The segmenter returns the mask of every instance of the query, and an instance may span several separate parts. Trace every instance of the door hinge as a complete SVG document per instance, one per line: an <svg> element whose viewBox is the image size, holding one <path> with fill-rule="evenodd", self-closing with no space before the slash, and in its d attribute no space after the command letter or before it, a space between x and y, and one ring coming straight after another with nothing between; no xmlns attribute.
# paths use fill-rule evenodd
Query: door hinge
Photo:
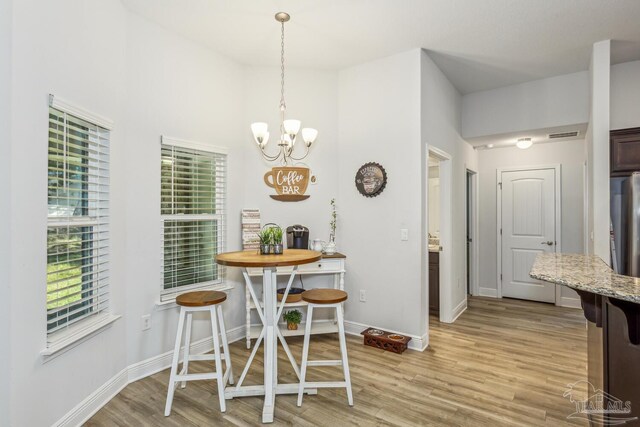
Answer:
<svg viewBox="0 0 640 427"><path fill-rule="evenodd" d="M500 235L502 235L502 228L500 228Z"/></svg>
<svg viewBox="0 0 640 427"><path fill-rule="evenodd" d="M500 279L502 282L503 278L503 276L501 273L500 275Z"/></svg>
<svg viewBox="0 0 640 427"><path fill-rule="evenodd" d="M499 186L501 190L502 188L502 182L498 182L498 186Z"/></svg>

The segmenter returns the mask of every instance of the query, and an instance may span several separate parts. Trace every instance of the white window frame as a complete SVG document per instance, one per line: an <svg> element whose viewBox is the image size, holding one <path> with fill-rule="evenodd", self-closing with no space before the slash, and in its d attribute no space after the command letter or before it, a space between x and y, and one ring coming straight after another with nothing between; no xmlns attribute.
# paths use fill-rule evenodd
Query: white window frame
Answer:
<svg viewBox="0 0 640 427"><path fill-rule="evenodd" d="M161 135L160 142L160 150L164 146L170 146L178 148L191 149L227 156L226 162L227 166L225 173L225 189L224 193L223 206L216 208L216 212L221 211L223 213L209 214L187 215L182 214L174 215L166 215L160 214L161 220L161 233L164 231L164 221L204 220L202 221L216 220L223 231L223 235L218 239L217 246L217 253L223 253L226 249L226 204L227 196L226 181L228 177L228 148L217 146ZM161 248L161 260L160 269L161 273L160 284L160 300L157 304L158 306L174 304L176 296L182 293L195 290L225 290L233 288L226 284L225 275L225 267L219 266L219 274L217 280L202 282L190 285L179 286L178 288L164 289L164 242Z"/></svg>
<svg viewBox="0 0 640 427"><path fill-rule="evenodd" d="M105 329L122 316L112 313L108 298L105 309L85 317L60 330L49 332L45 326L46 346L40 353L44 363L62 351L80 343ZM49 95L49 106L70 115L86 121L109 131L113 130L114 125L113 121L102 116L91 112L53 95ZM93 226L97 225L97 221L79 217L76 221L58 221L47 217L47 228L59 226L72 222L74 227ZM110 292L110 285L107 280L107 292ZM110 248L111 244L109 239L106 246ZM47 109L47 123L49 115L49 109ZM100 231L93 231L94 236ZM110 224L110 217L106 220ZM109 267L107 262L107 276ZM49 123L46 130L49 132Z"/></svg>

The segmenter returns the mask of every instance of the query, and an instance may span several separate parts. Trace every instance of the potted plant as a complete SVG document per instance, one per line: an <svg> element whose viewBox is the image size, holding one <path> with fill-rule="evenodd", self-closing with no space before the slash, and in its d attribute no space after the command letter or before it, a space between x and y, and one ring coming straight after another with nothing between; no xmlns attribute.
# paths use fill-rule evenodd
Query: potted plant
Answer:
<svg viewBox="0 0 640 427"><path fill-rule="evenodd" d="M287 323L287 328L290 330L297 330L300 323L302 319L302 314L300 311L296 310L291 310L289 311L288 311L283 314L283 318Z"/></svg>
<svg viewBox="0 0 640 427"><path fill-rule="evenodd" d="M273 227L275 228L271 228L272 233L271 235L272 239L273 251L274 254L283 254L283 230L279 227Z"/></svg>
<svg viewBox="0 0 640 427"><path fill-rule="evenodd" d="M270 248L272 240L272 233L271 228L263 228L258 234L260 242L260 254L265 255L270 253Z"/></svg>
<svg viewBox="0 0 640 427"><path fill-rule="evenodd" d="M330 232L329 242L324 246L324 252L328 255L333 255L336 251L336 245L335 240L337 224L337 211L336 207L335 198L330 200L331 209Z"/></svg>

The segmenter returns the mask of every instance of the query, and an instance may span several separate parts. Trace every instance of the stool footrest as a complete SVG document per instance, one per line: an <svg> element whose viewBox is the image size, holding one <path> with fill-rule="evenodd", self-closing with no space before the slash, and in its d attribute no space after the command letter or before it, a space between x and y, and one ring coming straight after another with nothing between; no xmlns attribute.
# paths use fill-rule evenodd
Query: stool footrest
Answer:
<svg viewBox="0 0 640 427"><path fill-rule="evenodd" d="M314 361L309 361L307 362L307 366L342 366L342 361L340 360L316 360Z"/></svg>
<svg viewBox="0 0 640 427"><path fill-rule="evenodd" d="M215 354L205 353L207 354L193 355L189 355L188 361L211 361L215 360ZM226 356L223 352L220 356L221 360L226 360Z"/></svg>
<svg viewBox="0 0 640 427"><path fill-rule="evenodd" d="M345 380L340 382L305 382L304 385L304 389L311 388L347 388L347 384Z"/></svg>
<svg viewBox="0 0 640 427"><path fill-rule="evenodd" d="M174 382L189 381L197 380L201 380L216 379L218 373L214 372L212 373L205 373L183 374L179 374L175 376Z"/></svg>

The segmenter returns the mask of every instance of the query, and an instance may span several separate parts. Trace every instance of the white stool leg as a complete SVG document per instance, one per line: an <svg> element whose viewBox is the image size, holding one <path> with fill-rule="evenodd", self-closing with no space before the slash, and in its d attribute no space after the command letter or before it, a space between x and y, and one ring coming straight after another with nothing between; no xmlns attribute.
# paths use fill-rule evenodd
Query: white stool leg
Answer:
<svg viewBox="0 0 640 427"><path fill-rule="evenodd" d="M231 361L230 358L231 358L229 350L226 332L222 310L222 306L218 305L217 310L219 325L220 333L224 355L226 370L229 371L229 383L233 385L234 383L234 379Z"/></svg>
<svg viewBox="0 0 640 427"><path fill-rule="evenodd" d="M353 406L353 398L351 385L350 376L347 353L346 340L344 326L344 321L342 309L342 306L339 302L336 307L338 321L339 335L340 347L341 349L342 363L347 392L348 402L350 406Z"/></svg>
<svg viewBox="0 0 640 427"><path fill-rule="evenodd" d="M225 389L223 379L224 372L223 372L220 354L220 344L218 334L217 317L215 312L217 307L212 306L210 310L214 348L214 356L219 398L221 412L226 412L225 395Z"/></svg>
<svg viewBox="0 0 640 427"><path fill-rule="evenodd" d="M309 303L308 307L304 338L301 368L300 381L297 402L297 406L300 407L302 403L302 400L304 391L306 375L309 347L310 336L311 332L312 316L314 305Z"/></svg>
<svg viewBox="0 0 640 427"><path fill-rule="evenodd" d="M182 333L184 325L185 311L183 307L181 307L177 331L173 357L169 382L167 398L164 415L169 417L171 410L172 402L174 394L175 388L175 378L177 370L179 359L180 347L182 339Z"/></svg>
<svg viewBox="0 0 640 427"><path fill-rule="evenodd" d="M193 314L191 312L187 312L186 317L185 346L183 354L183 367L181 371L181 375L186 375L188 372L191 339L192 323L192 318ZM181 388L185 388L187 382L182 380Z"/></svg>

